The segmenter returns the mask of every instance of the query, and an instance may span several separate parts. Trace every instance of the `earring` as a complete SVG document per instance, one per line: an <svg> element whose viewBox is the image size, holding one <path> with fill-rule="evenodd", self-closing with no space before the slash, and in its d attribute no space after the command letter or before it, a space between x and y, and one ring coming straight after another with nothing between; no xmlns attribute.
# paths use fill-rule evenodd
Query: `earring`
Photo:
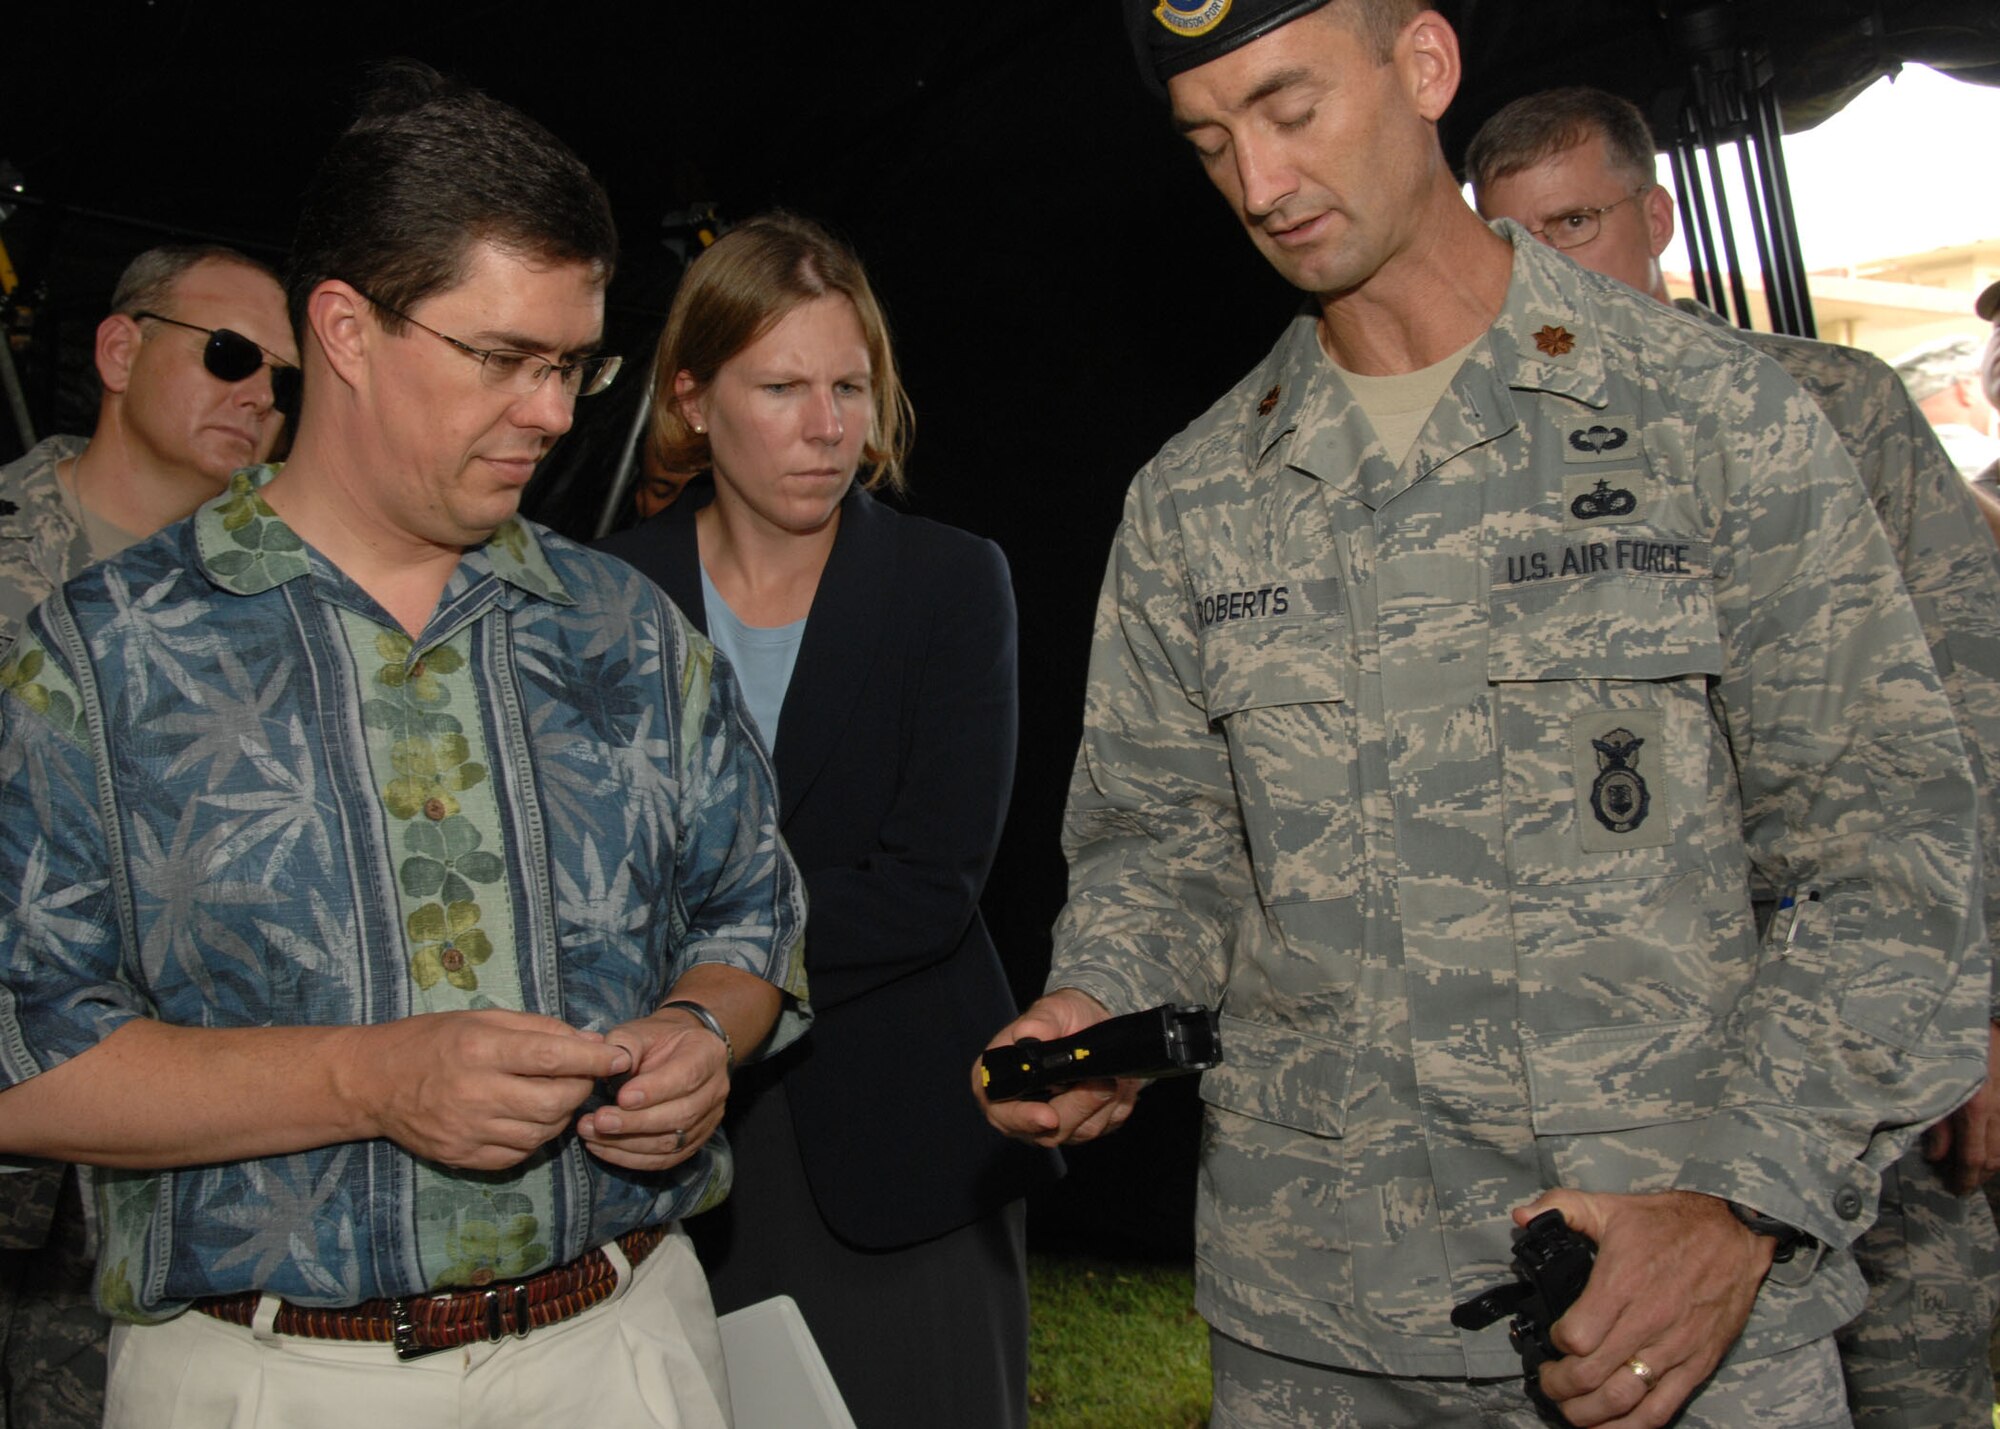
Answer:
<svg viewBox="0 0 2000 1429"><path fill-rule="evenodd" d="M693 429L694 433L698 435L705 434L705 427L700 424L694 424Z"/></svg>

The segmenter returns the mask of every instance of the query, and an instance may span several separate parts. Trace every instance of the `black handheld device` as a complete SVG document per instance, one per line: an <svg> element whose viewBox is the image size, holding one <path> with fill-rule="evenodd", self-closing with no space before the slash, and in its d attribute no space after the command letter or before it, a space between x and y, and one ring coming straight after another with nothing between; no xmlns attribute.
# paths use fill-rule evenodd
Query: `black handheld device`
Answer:
<svg viewBox="0 0 2000 1429"><path fill-rule="evenodd" d="M1167 1005L1108 1019L1071 1036L1050 1041L1028 1038L983 1052L981 1060L982 1086L990 1102L1028 1098L1045 1100L1064 1086L1092 1079L1123 1077L1155 1078L1201 1071L1222 1063L1217 1012L1199 1005Z"/></svg>
<svg viewBox="0 0 2000 1429"><path fill-rule="evenodd" d="M1550 1423L1567 1423L1539 1386L1538 1369L1543 1362L1564 1357L1549 1338L1551 1329L1584 1290L1594 1262L1595 1243L1568 1227L1560 1212L1551 1210L1534 1217L1515 1246L1514 1266L1518 1280L1492 1288L1452 1308L1451 1323L1464 1330L1481 1330L1510 1314L1509 1339L1522 1360L1528 1395Z"/></svg>

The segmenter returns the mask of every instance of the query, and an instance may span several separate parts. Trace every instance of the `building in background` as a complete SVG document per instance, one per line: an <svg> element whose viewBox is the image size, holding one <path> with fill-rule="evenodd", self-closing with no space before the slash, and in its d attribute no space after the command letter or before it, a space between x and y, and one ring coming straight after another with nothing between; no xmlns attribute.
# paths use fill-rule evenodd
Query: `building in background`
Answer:
<svg viewBox="0 0 2000 1429"><path fill-rule="evenodd" d="M1973 311L1974 298L1990 283L2000 278L2000 235L1913 254L1885 257L1841 267L1816 269L1810 274L1810 289L1820 339L1865 349L1892 363L1919 345L1954 336L1969 336L1983 343L1991 329ZM1755 327L1768 331L1769 319L1759 277L1753 272L1746 275ZM1665 274L1671 296L1678 298L1695 295L1690 273L1668 270Z"/></svg>

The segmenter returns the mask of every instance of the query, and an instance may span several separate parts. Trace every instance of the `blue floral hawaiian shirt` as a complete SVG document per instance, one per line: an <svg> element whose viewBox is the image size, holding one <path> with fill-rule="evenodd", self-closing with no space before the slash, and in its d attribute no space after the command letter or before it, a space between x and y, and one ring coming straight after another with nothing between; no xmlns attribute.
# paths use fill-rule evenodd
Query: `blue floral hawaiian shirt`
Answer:
<svg viewBox="0 0 2000 1429"><path fill-rule="evenodd" d="M526 1009L599 1031L649 1012L691 964L726 963L770 980L790 995L768 1050L794 1039L806 1024L802 883L777 833L773 777L725 668L653 585L626 566L515 519L462 559L418 640L284 524L261 497L259 470L180 524L76 579L36 611L0 666L0 1078L10 1085L89 1048L134 1016L193 1026L364 1024L465 1007ZM385 1139L169 1172L99 1172L100 1300L110 1314L142 1321L174 1314L188 1299L258 1288L313 1306L522 1277L636 1228L705 1208L728 1191L729 1153L719 1138L670 1173L633 1173L597 1160L570 1132L505 1174L460 1172L416 1158Z"/></svg>

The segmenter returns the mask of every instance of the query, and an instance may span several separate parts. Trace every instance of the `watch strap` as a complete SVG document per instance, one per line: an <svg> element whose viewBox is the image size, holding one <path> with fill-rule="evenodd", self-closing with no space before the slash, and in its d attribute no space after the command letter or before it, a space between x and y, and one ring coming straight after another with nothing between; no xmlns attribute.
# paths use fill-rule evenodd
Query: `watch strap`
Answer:
<svg viewBox="0 0 2000 1429"><path fill-rule="evenodd" d="M694 1017L710 1032L723 1042L726 1056L726 1070L733 1071L736 1061L732 1040L726 1030L710 1010L700 1003L685 999L676 999L665 1002L659 1010L677 1009L684 1010Z"/></svg>
<svg viewBox="0 0 2000 1429"><path fill-rule="evenodd" d="M1737 1220L1754 1233L1772 1238L1776 1243L1774 1263L1788 1262L1800 1247L1812 1243L1815 1238L1806 1232L1736 1201L1726 1200L1726 1204Z"/></svg>

